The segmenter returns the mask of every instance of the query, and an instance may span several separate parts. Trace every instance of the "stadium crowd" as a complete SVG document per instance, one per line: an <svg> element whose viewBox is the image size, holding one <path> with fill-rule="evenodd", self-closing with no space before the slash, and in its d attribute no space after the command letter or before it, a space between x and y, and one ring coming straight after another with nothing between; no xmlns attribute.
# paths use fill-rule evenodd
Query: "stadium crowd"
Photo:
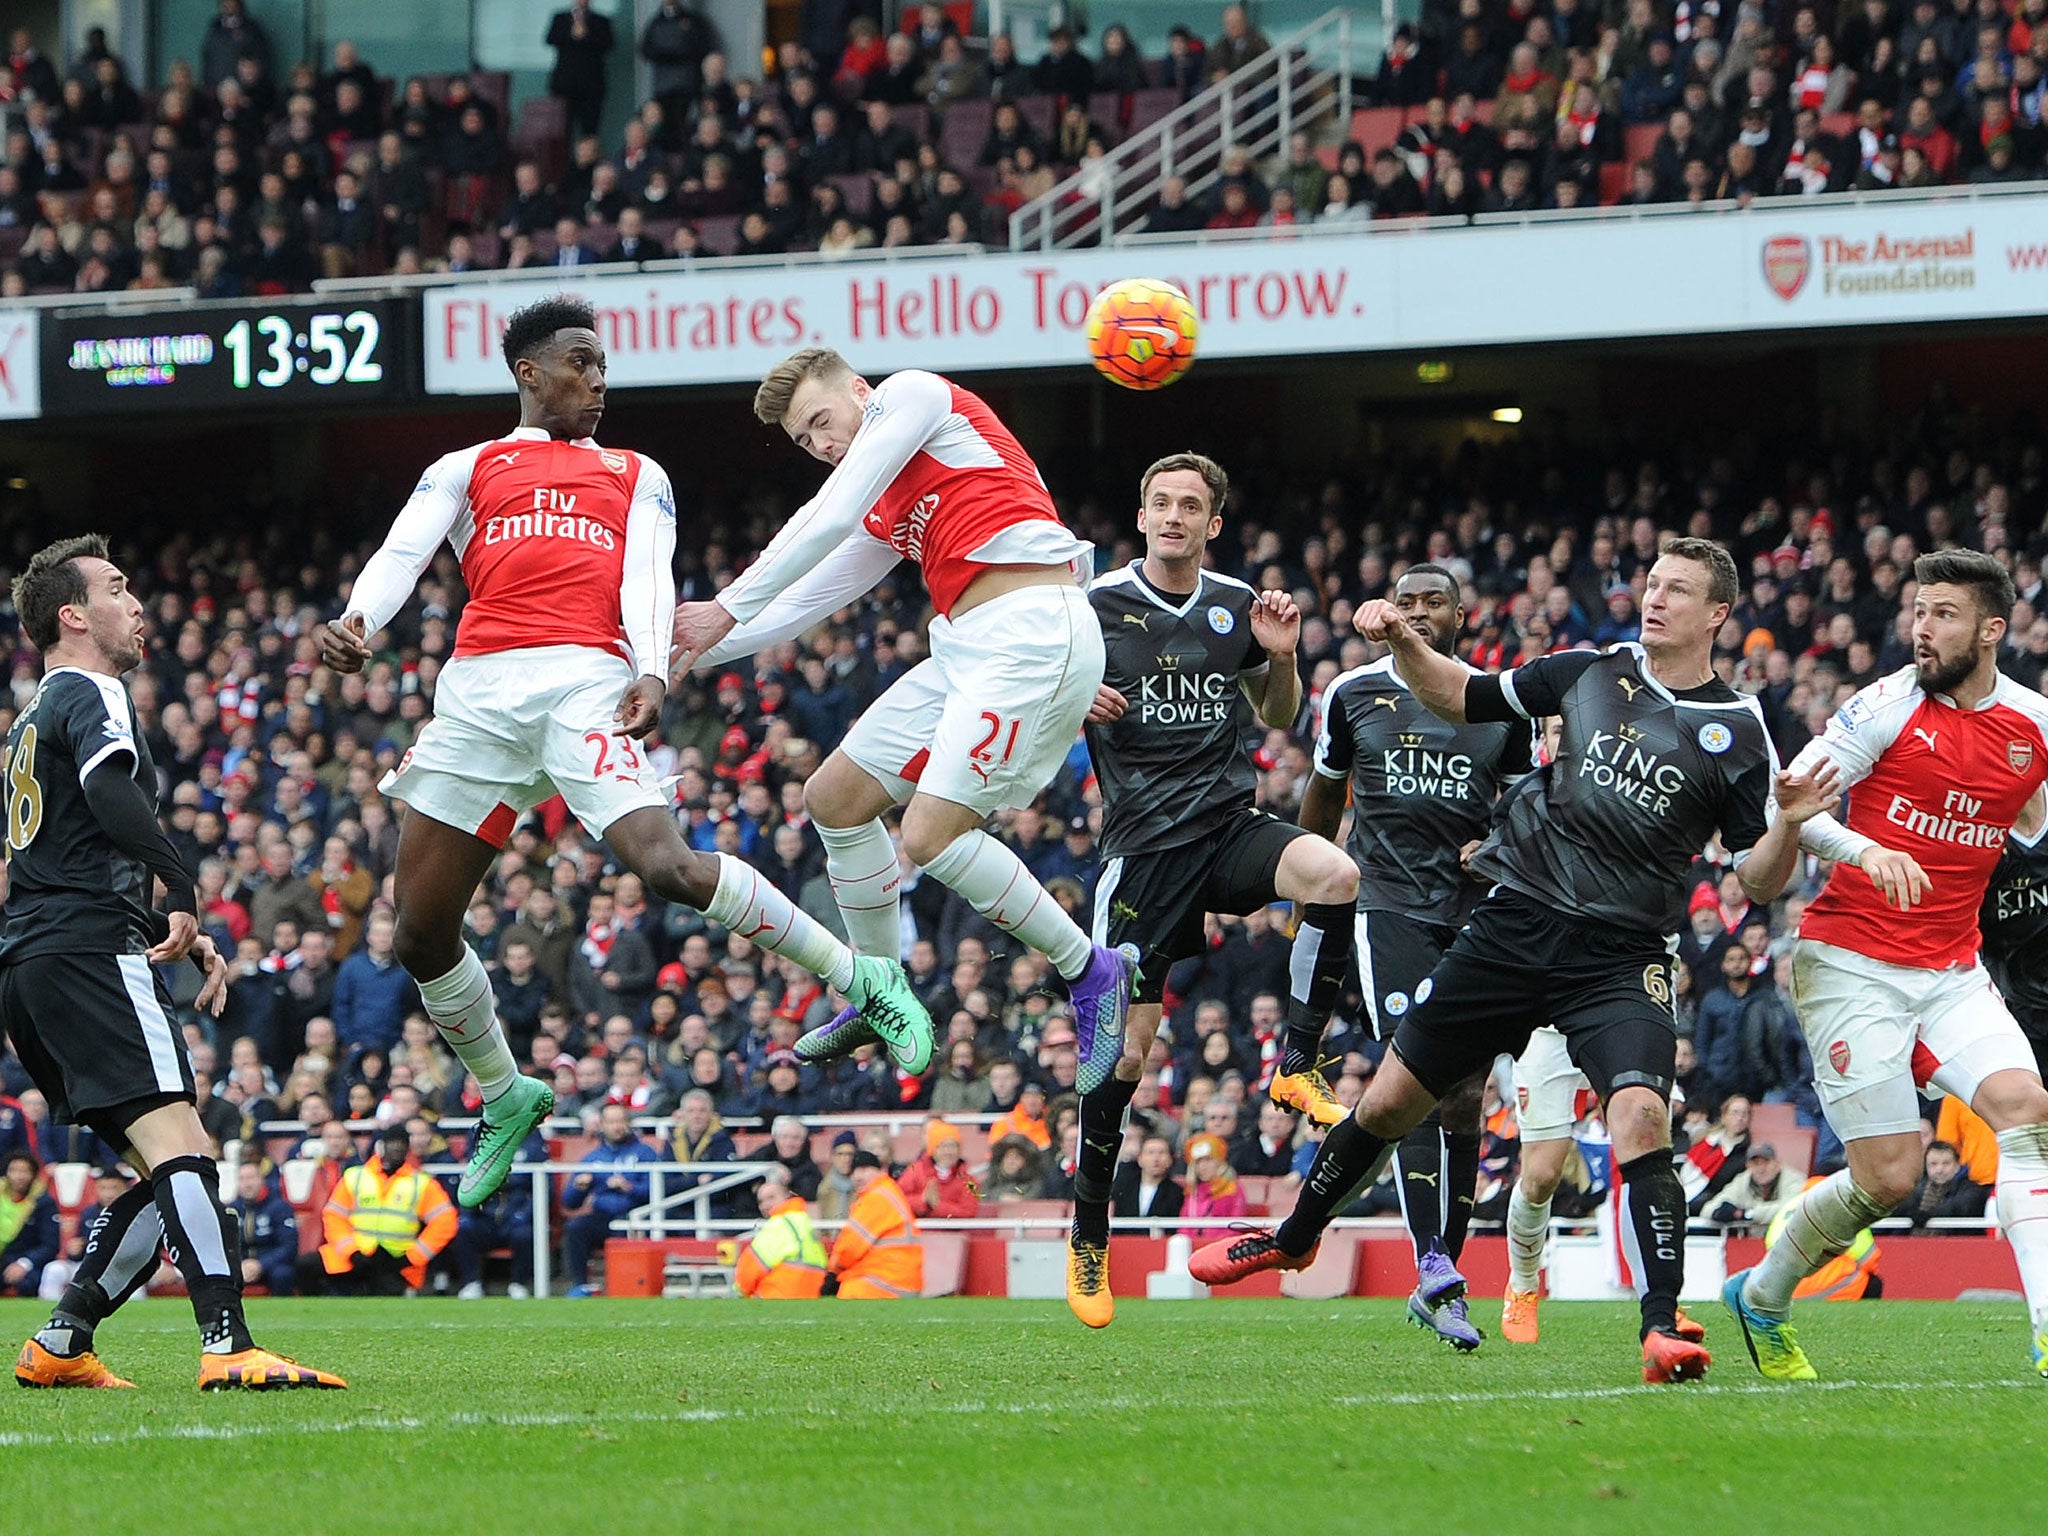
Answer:
<svg viewBox="0 0 2048 1536"><path fill-rule="evenodd" d="M1935 391L1872 452L1808 431L1749 453L1689 441L1660 456L1624 458L1536 435L1439 459L1412 448L1314 476L1246 449L1212 558L1256 585L1290 590L1306 612L1300 652L1310 694L1296 725L1253 738L1263 804L1291 819L1308 773L1317 701L1336 676L1374 654L1350 627L1352 608L1424 557L1460 572L1467 615L1462 654L1491 671L1552 650L1632 639L1644 576L1662 540L1690 531L1728 540L1749 583L1720 640L1717 669L1760 700L1781 756L1788 760L1853 689L1907 662L1914 553L1965 544L2009 560L2021 597L2001 664L2034 687L2048 668L2048 439L2030 416L1994 426ZM366 1151L372 1124L405 1128L422 1158L448 1155L436 1123L473 1115L477 1104L392 957L389 887L398 823L377 784L427 724L464 595L454 558L444 549L360 676L334 676L319 665L311 632L341 601L389 514L383 507L325 508L307 529L273 503L245 508L226 534L127 535L116 552L146 602L150 643L130 686L159 768L167 830L197 874L203 920L235 966L225 1017L183 1016L209 1130L220 1141L294 1121L309 1153L343 1166ZM820 1168L798 1116L857 1111L930 1112L935 1123L903 1186L922 1214L969 1214L983 1201L1065 1195L1076 1139L1074 1027L1048 967L906 863L902 956L943 1040L927 1076L901 1080L873 1049L823 1070L798 1063L789 1047L832 1009L817 983L690 911L657 901L554 801L518 827L468 914L468 939L488 965L517 1056L595 1136L606 1105L661 1123L677 1160L729 1161L735 1124L765 1130L797 1193L843 1211L856 1145L850 1132ZM859 711L923 655L927 600L908 566L812 634L672 693L655 755L692 842L747 858L827 925L839 926L803 784ZM1169 1168L1188 1165L1187 1215L1242 1213L1240 1179L1298 1176L1314 1149L1261 1091L1278 1053L1289 949L1287 912L1212 922L1210 950L1169 977L1166 1033L1139 1088L1124 1154L1134 1213L1151 1214ZM1790 931L1818 870L1773 911L1749 906L1724 865L1707 856L1698 867L1678 991L1690 1193L1695 1214L1744 1221L1787 1191L1747 1134L1752 1102L1787 1102L1819 1129L1809 1063L1786 998ZM1001 817L1000 835L1085 922L1094 885L1099 796L1081 743L1039 804ZM113 1161L81 1128L53 1125L13 1057L0 1057L0 1157L26 1154L0 1200L0 1268L46 1245L33 1194L38 1163ZM679 594L711 595L766 541L784 507L759 487L685 518ZM1064 515L1096 541L1103 568L1138 554L1116 484L1050 472ZM1331 1030L1340 1097L1353 1103L1378 1061L1353 991ZM1514 1108L1492 1097L1478 1216L1492 1213L1515 1169ZM1963 1145L1915 1210L1967 1210L1961 1174L1987 1184L1981 1145ZM36 688L38 660L0 609L0 643L12 656L0 728ZM987 1166L966 1166L950 1121L989 1116ZM38 539L24 522L0 551L0 566L18 570ZM1589 1122L1582 1197L1599 1196L1598 1123ZM182 1005L198 983L185 966L169 978ZM718 1214L752 1213L736 1192Z"/></svg>
<svg viewBox="0 0 2048 1536"><path fill-rule="evenodd" d="M304 291L316 277L636 262L695 256L1006 242L1006 215L1271 46L1237 3L1224 6L1213 39L1176 25L1163 58L1142 59L1125 25L1105 25L1091 56L1065 27L1053 29L1043 58L1024 64L1007 36L969 37L973 7L916 4L886 36L872 5L814 0L761 79L734 65L708 19L668 0L636 41L654 86L612 144L599 137L613 27L580 3L555 15L546 37L557 58L547 101L523 103L515 123L504 74L386 77L343 40L324 67L287 60L240 0L219 0L220 14L157 89L146 89L98 31L63 71L18 30L0 67L0 295L194 286L208 298ZM1698 201L2038 179L2048 161L2048 5L2042 0L1845 0L1840 4L1633 0L1429 0L1419 25L1399 27L1362 97L1390 109L1367 142L1295 140L1266 166L1232 153L1200 199L1169 177L1146 227L1171 232L1628 203Z"/></svg>

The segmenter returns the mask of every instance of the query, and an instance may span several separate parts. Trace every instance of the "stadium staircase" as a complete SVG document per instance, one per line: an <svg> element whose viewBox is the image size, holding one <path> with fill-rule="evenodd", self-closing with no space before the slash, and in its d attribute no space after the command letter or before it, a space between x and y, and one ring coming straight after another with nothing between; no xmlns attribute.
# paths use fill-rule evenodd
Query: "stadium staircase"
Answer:
<svg viewBox="0 0 2048 1536"><path fill-rule="evenodd" d="M1013 212L1008 226L1011 250L1050 250L1106 244L1139 224L1169 177L1183 178L1190 203L1197 201L1221 175L1224 156L1232 148L1244 148L1254 161L1283 151L1295 131L1315 132L1331 122L1348 126L1353 120L1353 78L1368 56L1377 59L1382 26L1352 9L1332 9L1164 117L1131 133L1124 142Z"/></svg>

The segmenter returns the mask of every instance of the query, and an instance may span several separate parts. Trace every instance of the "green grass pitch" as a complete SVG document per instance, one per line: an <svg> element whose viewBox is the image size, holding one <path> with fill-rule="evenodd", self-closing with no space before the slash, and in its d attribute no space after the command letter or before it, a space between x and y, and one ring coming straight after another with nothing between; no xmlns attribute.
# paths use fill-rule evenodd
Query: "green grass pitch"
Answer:
<svg viewBox="0 0 2048 1536"><path fill-rule="evenodd" d="M188 1531L594 1533L1004 1533L1473 1532L2002 1532L2036 1529L2048 1487L2048 1384L2032 1375L2018 1306L1887 1302L1806 1308L1802 1335L1825 1380L1806 1387L1763 1384L1719 1308L1701 1307L1717 1366L1705 1384L1652 1388L1640 1384L1631 1306L1547 1304L1541 1344L1458 1357L1408 1325L1398 1302L1124 1302L1110 1331L1089 1334L1057 1303L478 1302L418 1301L251 1303L259 1339L349 1377L349 1393L197 1394L192 1317L182 1300L134 1305L101 1330L102 1357L141 1386L138 1392L8 1392L0 1401L0 1527L11 1535ZM0 1331L12 1346L47 1315L30 1303L0 1303ZM1492 1336L1498 1303L1474 1306Z"/></svg>

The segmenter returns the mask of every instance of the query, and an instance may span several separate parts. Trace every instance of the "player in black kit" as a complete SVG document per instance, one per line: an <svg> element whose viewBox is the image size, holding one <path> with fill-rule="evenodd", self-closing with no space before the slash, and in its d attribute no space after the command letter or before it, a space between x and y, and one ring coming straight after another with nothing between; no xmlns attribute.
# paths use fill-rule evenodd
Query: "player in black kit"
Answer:
<svg viewBox="0 0 2048 1536"><path fill-rule="evenodd" d="M1643 1379L1658 1383L1701 1377L1711 1362L1706 1350L1675 1331L1687 1209L1670 1155L1669 1100L1676 1063L1669 959L1683 915L1690 865L1718 829L1753 900L1773 900L1797 864L1799 824L1836 802L1827 772L1809 780L1777 773L1778 820L1766 826L1776 764L1758 707L1714 676L1711 645L1740 589L1732 558L1711 540L1676 539L1652 566L1644 599L1642 644L1546 656L1498 677L1478 675L1430 647L1386 601L1365 603L1356 620L1362 633L1389 644L1402 677L1430 710L1458 723L1562 718L1558 758L1510 791L1470 869L1491 887L1434 972L1420 986L1364 1099L1325 1139L1291 1216L1274 1232L1239 1236L1201 1249L1190 1270L1203 1283L1226 1284L1262 1270L1306 1266L1330 1217L1446 1092L1502 1053L1519 1054L1537 1024L1555 1026L1600 1097L1623 1189L1622 1237L1639 1288Z"/></svg>
<svg viewBox="0 0 2048 1536"><path fill-rule="evenodd" d="M1206 912L1243 914L1283 899L1301 910L1291 965L1288 1048L1270 1089L1275 1099L1330 1125L1344 1114L1317 1068L1314 1052L1348 971L1357 870L1338 846L1255 808L1257 778L1246 747L1257 720L1275 728L1292 725L1303 696L1295 659L1301 616L1291 599L1202 569L1205 547L1219 533L1228 477L1213 460L1185 452L1156 461L1142 477L1138 525L1146 540L1146 557L1091 583L1090 596L1102 624L1106 655L1104 682L1088 719L1087 740L1103 798L1102 867L1095 894L1095 942L1108 947L1135 946L1141 967L1121 1057L1108 1081L1084 1096L1068 1286L1069 1307L1091 1327L1107 1326L1114 1314L1107 1273L1110 1200L1122 1122L1158 1027L1165 976L1176 961L1202 952Z"/></svg>
<svg viewBox="0 0 2048 1536"><path fill-rule="evenodd" d="M2008 834L2005 850L1993 873L1980 914L1983 956L1990 974L2031 1045L2043 1076L2048 1078L2048 827L2036 828L2030 842L2016 828Z"/></svg>
<svg viewBox="0 0 2048 1536"><path fill-rule="evenodd" d="M166 1246L186 1282L202 1337L201 1388L342 1387L343 1381L255 1347L243 1317L238 1221L220 1205L218 1171L194 1102L194 1082L167 994L152 965L191 957L207 975L197 1003L218 1013L225 996L228 965L198 927L194 882L156 820L156 771L121 676L143 660L142 610L98 535L54 543L34 556L12 588L23 630L46 664L42 682L8 734L4 753L8 894L0 915L0 1025L57 1119L84 1125L118 1149L143 1178L105 1208L88 1233L84 1258L45 1328L24 1344L15 1368L18 1383L33 1387L130 1387L101 1363L92 1347L95 1327L146 1282ZM152 886L162 881L168 916L151 910Z"/></svg>
<svg viewBox="0 0 2048 1536"><path fill-rule="evenodd" d="M1349 848L1361 874L1355 940L1364 997L1378 1038L1390 1039L1480 893L1463 864L1486 834L1496 799L1532 768L1531 729L1523 720L1457 724L1434 715L1416 699L1388 657L1342 675L1327 689L1312 778L1303 796L1299 823L1324 838L1337 837L1348 793L1354 811ZM1396 1164L1397 1185L1416 1254L1418 1283L1408 1305L1411 1319L1460 1350L1477 1349L1484 1338L1466 1313L1464 1279L1456 1267L1468 1224L1479 1160L1483 1069L1452 1087L1443 1102L1400 1140ZM1450 658L1465 621L1458 582L1449 570L1426 563L1410 567L1395 585L1391 600L1404 622L1434 651Z"/></svg>

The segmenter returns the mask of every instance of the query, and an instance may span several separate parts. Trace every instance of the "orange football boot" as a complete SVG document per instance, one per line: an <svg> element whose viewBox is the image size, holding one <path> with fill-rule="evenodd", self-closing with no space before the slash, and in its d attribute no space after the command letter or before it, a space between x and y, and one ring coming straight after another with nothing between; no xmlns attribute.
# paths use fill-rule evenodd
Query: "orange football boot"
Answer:
<svg viewBox="0 0 2048 1536"><path fill-rule="evenodd" d="M72 1357L56 1356L31 1337L23 1346L15 1366L15 1375L18 1385L25 1388L99 1388L134 1389L135 1383L113 1374L90 1349Z"/></svg>
<svg viewBox="0 0 2048 1536"><path fill-rule="evenodd" d="M1711 1363L1711 1356L1703 1347L1671 1333L1652 1331L1642 1340L1643 1378L1646 1383L1658 1384L1703 1379Z"/></svg>
<svg viewBox="0 0 2048 1536"><path fill-rule="evenodd" d="M272 1390L301 1388L346 1389L347 1383L336 1375L313 1368L301 1366L295 1361L260 1348L252 1348L229 1354L203 1353L198 1382L199 1390L206 1391L237 1389L250 1390Z"/></svg>

